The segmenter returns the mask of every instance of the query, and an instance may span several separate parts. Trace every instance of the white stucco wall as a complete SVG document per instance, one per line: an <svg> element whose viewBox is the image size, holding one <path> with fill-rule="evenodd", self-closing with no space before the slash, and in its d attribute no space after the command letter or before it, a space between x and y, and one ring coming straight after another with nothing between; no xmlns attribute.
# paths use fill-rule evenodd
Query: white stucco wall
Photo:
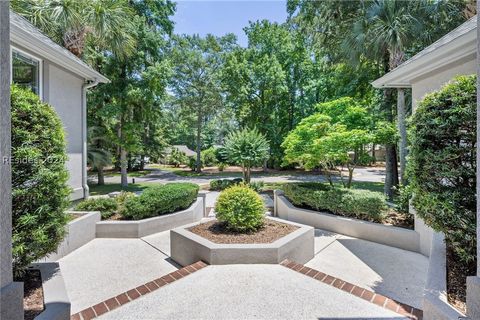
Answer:
<svg viewBox="0 0 480 320"><path fill-rule="evenodd" d="M61 120L66 133L68 160L66 165L70 175L69 180L69 184L73 191L71 196L72 200L78 199L83 197L82 177L82 115L82 87L84 80L61 68L48 61L44 61L44 100L54 107Z"/></svg>
<svg viewBox="0 0 480 320"><path fill-rule="evenodd" d="M67 144L67 149L68 159L66 165L69 175L69 185L72 189L71 200L76 200L84 197L84 193L82 181L83 172L82 167L82 89L84 79L65 69L24 47L18 45L12 42L12 46L26 53L42 60L42 100L52 105L60 118L64 127Z"/></svg>
<svg viewBox="0 0 480 320"><path fill-rule="evenodd" d="M463 59L433 71L426 75L412 80L412 107L414 111L418 104L426 94L430 93L439 89L446 83L456 76L461 75L468 75L476 73L476 55L474 54Z"/></svg>

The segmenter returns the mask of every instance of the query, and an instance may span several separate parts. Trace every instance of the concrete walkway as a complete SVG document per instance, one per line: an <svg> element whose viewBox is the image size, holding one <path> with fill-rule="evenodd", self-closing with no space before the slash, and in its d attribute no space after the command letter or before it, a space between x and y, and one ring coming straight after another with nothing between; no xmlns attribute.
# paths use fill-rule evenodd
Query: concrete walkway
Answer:
<svg viewBox="0 0 480 320"><path fill-rule="evenodd" d="M178 269L176 264L165 254L150 244L140 239L95 239L70 254L59 260L60 267L71 303L71 310L72 314L154 279Z"/></svg>
<svg viewBox="0 0 480 320"><path fill-rule="evenodd" d="M294 318L343 319L399 319L388 312L337 289L306 277L284 267L273 265L230 265L226 266L210 266L203 270L124 306L106 315L104 319L160 319L215 318L244 319L249 318L290 319ZM61 269L72 305L72 314L133 288L176 270L178 266L170 258L170 232L166 231L138 239L97 239L59 260ZM419 254L316 229L315 248L316 255L307 266L421 309L421 298L427 270L427 259Z"/></svg>
<svg viewBox="0 0 480 320"><path fill-rule="evenodd" d="M316 229L315 246L316 256L305 265L317 270L364 288L397 300L422 310L422 303L423 289L426 283L426 277L428 266L428 258L420 254L338 234Z"/></svg>
<svg viewBox="0 0 480 320"><path fill-rule="evenodd" d="M174 319L178 320L189 319L407 319L391 311L384 309L357 297L290 270L280 265L230 265L226 266L210 266L127 304L98 318L100 319L131 320L144 319Z"/></svg>

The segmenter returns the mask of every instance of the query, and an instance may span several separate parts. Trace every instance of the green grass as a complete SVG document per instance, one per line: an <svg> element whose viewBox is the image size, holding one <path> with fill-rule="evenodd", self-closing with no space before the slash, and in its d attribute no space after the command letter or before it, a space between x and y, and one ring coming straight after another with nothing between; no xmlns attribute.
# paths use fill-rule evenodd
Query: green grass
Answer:
<svg viewBox="0 0 480 320"><path fill-rule="evenodd" d="M140 171L136 171L128 172L128 176L131 177L142 177L152 172L152 170L144 170ZM121 176L121 173L119 172L109 172L105 174L106 177L119 176Z"/></svg>
<svg viewBox="0 0 480 320"><path fill-rule="evenodd" d="M148 188L159 184L157 183L139 183L133 184L129 183L128 187L123 187L119 184L107 184L99 186L97 185L89 185L90 193L90 195L104 195L113 192L120 191L124 191L133 192L142 191Z"/></svg>

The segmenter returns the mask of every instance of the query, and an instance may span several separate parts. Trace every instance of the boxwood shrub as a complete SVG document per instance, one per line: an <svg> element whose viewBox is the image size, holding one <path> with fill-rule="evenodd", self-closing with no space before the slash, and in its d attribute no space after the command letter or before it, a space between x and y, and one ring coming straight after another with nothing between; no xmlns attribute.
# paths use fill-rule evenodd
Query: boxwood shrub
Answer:
<svg viewBox="0 0 480 320"><path fill-rule="evenodd" d="M117 212L118 206L116 199L112 198L90 198L83 201L76 205L75 210L80 211L100 211L102 219L107 219Z"/></svg>
<svg viewBox="0 0 480 320"><path fill-rule="evenodd" d="M198 194L199 189L198 185L190 183L168 183L170 184L160 185L146 189L140 196L128 198L125 202L125 207L121 214L126 219L138 220L157 216L170 213L188 208L196 199Z"/></svg>
<svg viewBox="0 0 480 320"><path fill-rule="evenodd" d="M242 183L243 179L241 178L236 178L234 179L220 179L212 180L210 183L210 190L216 191L220 191L225 190L225 189L234 185L238 185L238 184Z"/></svg>
<svg viewBox="0 0 480 320"><path fill-rule="evenodd" d="M265 210L263 199L251 187L244 185L235 185L221 192L217 200L215 207L216 218L221 222L225 222L229 229L240 232L244 232L255 231L263 225Z"/></svg>
<svg viewBox="0 0 480 320"><path fill-rule="evenodd" d="M425 223L437 231L443 232L448 243L460 259L467 265L475 265L476 247L476 135L477 128L476 117L476 76L462 76L455 79L436 92L427 95L420 103L411 121L409 134L410 142L408 169L413 195L413 204L417 211L418 215L424 219Z"/></svg>
<svg viewBox="0 0 480 320"><path fill-rule="evenodd" d="M374 222L383 222L386 217L386 205L384 197L381 193L366 190L339 188L331 187L325 184L319 183L292 183L284 185L284 191L287 198L296 206L305 207L320 211L327 211L334 214Z"/></svg>
<svg viewBox="0 0 480 320"><path fill-rule="evenodd" d="M13 265L16 278L20 277L29 264L54 251L65 236L65 226L70 218L64 212L69 202L68 198L71 191L67 184L68 173L65 167L65 162L67 158L65 138L62 123L52 107L40 101L37 95L28 90L13 86L11 92L12 150L12 225Z"/></svg>

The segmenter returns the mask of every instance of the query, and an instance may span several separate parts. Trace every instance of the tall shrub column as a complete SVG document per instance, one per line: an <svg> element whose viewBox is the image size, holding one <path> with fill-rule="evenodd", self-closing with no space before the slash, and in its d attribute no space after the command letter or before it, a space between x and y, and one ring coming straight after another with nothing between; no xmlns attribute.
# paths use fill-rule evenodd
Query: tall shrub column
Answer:
<svg viewBox="0 0 480 320"><path fill-rule="evenodd" d="M477 161L476 182L476 196L477 206L476 210L477 216L476 220L477 236L477 275L472 277L467 277L467 315L472 319L480 319L480 166L478 165L480 162L480 152L479 148L480 144L480 121L480 98L478 93L480 92L480 44L478 40L480 37L480 30L478 27L480 24L480 15L477 15L477 138L476 145L477 145L476 156ZM480 12L480 1L477 1L477 12Z"/></svg>
<svg viewBox="0 0 480 320"><path fill-rule="evenodd" d="M9 1L0 1L0 263L1 267L0 272L0 319L23 319L23 283L13 282L12 261L12 198L10 157L11 151L11 123L10 100L10 46Z"/></svg>

